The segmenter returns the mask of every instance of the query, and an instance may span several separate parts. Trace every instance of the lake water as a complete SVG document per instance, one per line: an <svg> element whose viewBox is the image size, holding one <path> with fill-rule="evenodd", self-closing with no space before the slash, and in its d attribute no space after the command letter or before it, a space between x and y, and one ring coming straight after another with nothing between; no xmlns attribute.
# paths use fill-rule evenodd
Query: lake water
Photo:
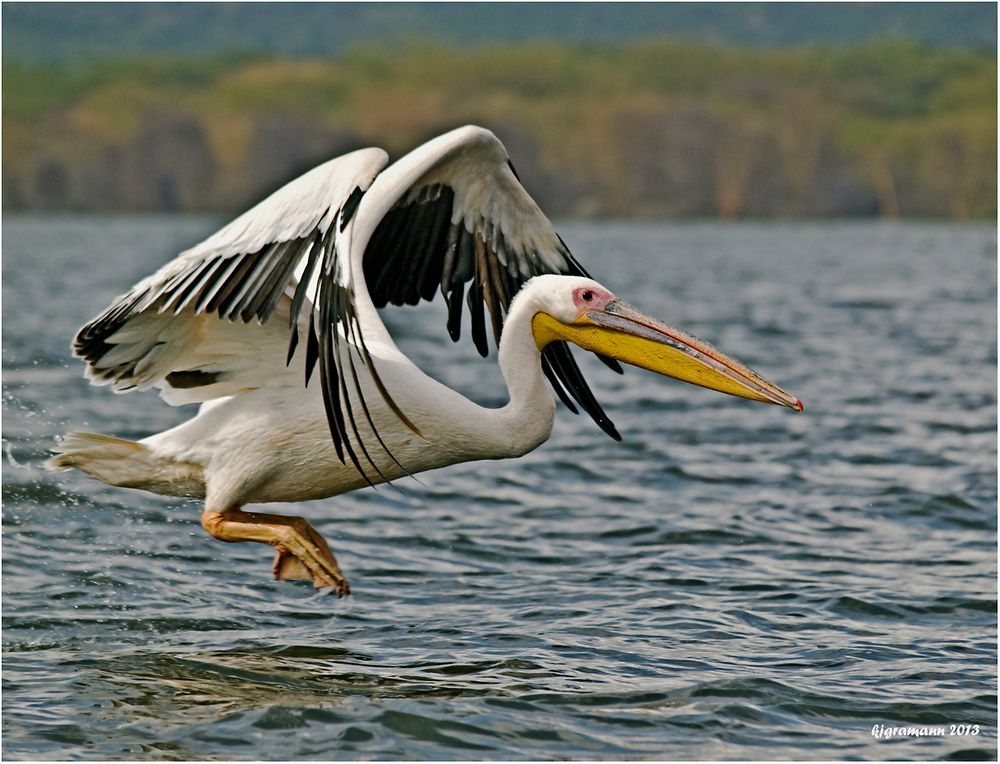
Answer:
<svg viewBox="0 0 1000 764"><path fill-rule="evenodd" d="M3 224L4 499L3 516L3 756L8 759L369 759L734 758L995 759L997 754L996 409L996 228L913 224L564 224L559 228L580 261L623 299L720 346L804 400L805 414L721 396L631 368L621 378L588 359L584 368L626 441L615 444L585 419L560 408L551 441L521 460L460 465L383 488L277 510L307 516L331 542L355 592L344 600L270 577L271 551L257 544L220 544L201 531L198 504L105 486L77 474L45 475L38 468L56 434L81 428L138 438L190 416L150 395L117 396L86 384L67 347L74 330L135 281L218 225L208 218L6 218ZM496 365L446 341L441 312L425 309L387 316L418 364L487 404L501 401ZM875 737L877 726L943 728L943 735Z"/></svg>

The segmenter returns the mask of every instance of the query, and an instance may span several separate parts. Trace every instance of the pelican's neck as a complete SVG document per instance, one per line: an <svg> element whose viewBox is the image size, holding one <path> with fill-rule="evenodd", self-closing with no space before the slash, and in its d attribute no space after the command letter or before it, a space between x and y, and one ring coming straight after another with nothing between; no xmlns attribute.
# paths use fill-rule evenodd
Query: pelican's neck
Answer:
<svg viewBox="0 0 1000 764"><path fill-rule="evenodd" d="M523 296L530 299L515 299L505 321L498 352L498 361L511 401L498 412L501 425L510 438L510 448L514 455L520 455L534 449L549 437L554 419L555 402L546 385L541 366L541 354L532 331L532 320L538 308L528 294Z"/></svg>

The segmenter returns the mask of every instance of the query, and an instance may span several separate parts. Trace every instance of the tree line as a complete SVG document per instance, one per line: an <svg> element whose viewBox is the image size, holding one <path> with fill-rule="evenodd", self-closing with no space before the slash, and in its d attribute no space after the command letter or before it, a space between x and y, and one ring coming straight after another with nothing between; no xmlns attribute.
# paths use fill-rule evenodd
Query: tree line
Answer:
<svg viewBox="0 0 1000 764"><path fill-rule="evenodd" d="M286 59L235 51L217 55L97 59L72 63L3 63L3 202L7 210L153 211L237 211L319 161L362 146L381 145L395 157L435 134L467 122L488 126L505 142L523 183L552 216L780 218L847 216L989 218L997 214L997 68L993 53L886 40L847 47L756 48L661 40L610 45L522 44L463 49L427 43L392 50L361 48L335 58Z"/></svg>

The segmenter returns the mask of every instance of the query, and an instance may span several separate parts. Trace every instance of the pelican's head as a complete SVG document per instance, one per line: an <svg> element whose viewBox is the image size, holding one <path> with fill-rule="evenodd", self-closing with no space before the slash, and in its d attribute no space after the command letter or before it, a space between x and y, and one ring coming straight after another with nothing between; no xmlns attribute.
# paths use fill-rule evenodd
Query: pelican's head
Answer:
<svg viewBox="0 0 1000 764"><path fill-rule="evenodd" d="M802 403L795 397L764 379L744 365L689 334L645 315L635 308L618 300L616 296L600 284L588 278L561 276L541 276L532 280L537 299L532 328L536 343L540 349L553 341L565 340L605 356L687 382L736 396L787 407L797 411L803 411Z"/></svg>

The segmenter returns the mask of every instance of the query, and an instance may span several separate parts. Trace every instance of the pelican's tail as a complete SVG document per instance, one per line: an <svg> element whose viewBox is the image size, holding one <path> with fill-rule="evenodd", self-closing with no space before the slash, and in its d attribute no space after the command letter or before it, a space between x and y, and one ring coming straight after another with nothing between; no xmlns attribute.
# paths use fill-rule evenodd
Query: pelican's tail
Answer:
<svg viewBox="0 0 1000 764"><path fill-rule="evenodd" d="M55 455L43 464L50 471L77 469L92 477L114 486L143 489L162 495L204 497L204 480L201 468L195 464L159 457L141 443L102 434L85 432L75 432L67 435L54 448Z"/></svg>

